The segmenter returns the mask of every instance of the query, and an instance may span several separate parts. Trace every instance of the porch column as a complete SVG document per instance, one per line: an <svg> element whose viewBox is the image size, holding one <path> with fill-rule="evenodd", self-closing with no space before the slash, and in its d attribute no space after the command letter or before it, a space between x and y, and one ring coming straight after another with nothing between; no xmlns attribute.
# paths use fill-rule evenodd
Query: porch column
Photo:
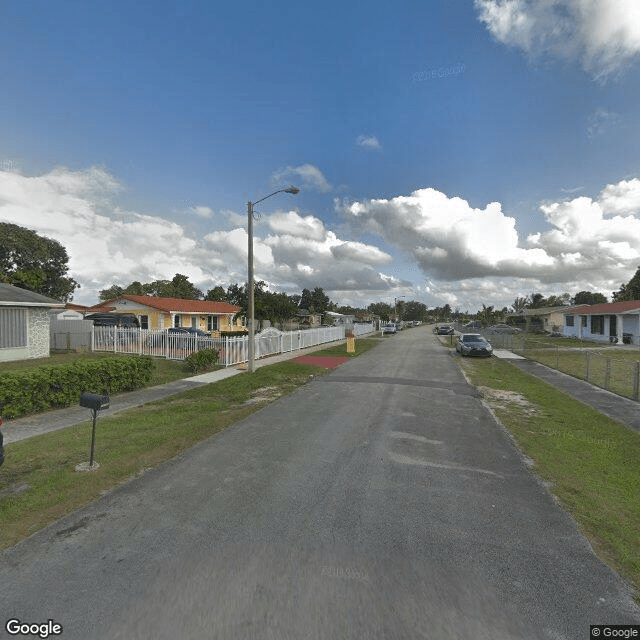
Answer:
<svg viewBox="0 0 640 640"><path fill-rule="evenodd" d="M624 316L621 314L616 314L616 328L618 344L623 344L624 322Z"/></svg>

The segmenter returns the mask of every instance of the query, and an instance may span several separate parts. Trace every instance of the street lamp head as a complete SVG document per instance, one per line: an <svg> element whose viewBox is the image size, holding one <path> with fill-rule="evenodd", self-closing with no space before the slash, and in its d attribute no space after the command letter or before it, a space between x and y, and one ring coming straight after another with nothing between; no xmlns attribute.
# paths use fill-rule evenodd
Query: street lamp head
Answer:
<svg viewBox="0 0 640 640"><path fill-rule="evenodd" d="M295 194L294 195L299 193L300 189L294 186L291 186L285 189L284 188L284 192L291 194Z"/></svg>

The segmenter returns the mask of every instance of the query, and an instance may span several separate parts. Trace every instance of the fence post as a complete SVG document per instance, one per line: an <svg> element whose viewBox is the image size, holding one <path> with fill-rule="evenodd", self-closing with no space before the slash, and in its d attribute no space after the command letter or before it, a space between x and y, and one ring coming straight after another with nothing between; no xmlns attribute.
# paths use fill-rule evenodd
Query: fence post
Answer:
<svg viewBox="0 0 640 640"><path fill-rule="evenodd" d="M585 351L586 359L586 368L585 377L586 381L589 381L590 367L590 353L589 351Z"/></svg>
<svg viewBox="0 0 640 640"><path fill-rule="evenodd" d="M635 364L633 378L633 398L636 402L639 400L640 388L640 361L636 361Z"/></svg>

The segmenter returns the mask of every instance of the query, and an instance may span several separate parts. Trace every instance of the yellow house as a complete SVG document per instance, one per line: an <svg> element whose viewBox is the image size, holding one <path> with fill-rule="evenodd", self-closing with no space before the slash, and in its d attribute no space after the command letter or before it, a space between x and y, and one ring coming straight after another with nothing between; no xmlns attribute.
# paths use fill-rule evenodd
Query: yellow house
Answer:
<svg viewBox="0 0 640 640"><path fill-rule="evenodd" d="M214 337L218 337L222 331L243 331L244 327L239 317L234 324L233 318L242 308L223 302L131 295L123 295L90 308L89 312L127 313L136 315L142 329L166 329L172 327L192 327L211 333Z"/></svg>

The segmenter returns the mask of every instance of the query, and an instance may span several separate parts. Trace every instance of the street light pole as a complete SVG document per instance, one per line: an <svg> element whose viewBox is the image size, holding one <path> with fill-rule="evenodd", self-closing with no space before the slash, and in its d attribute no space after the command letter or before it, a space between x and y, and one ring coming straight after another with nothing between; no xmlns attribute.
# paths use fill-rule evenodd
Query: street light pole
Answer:
<svg viewBox="0 0 640 640"><path fill-rule="evenodd" d="M400 321L399 320L398 316L397 303L400 298L404 298L406 296L400 296L396 298L394 298L394 309L396 317L396 321Z"/></svg>
<svg viewBox="0 0 640 640"><path fill-rule="evenodd" d="M296 195L300 190L294 186L276 191L255 202L247 202L248 220L248 318L249 328L248 363L247 368L250 374L255 371L255 332L254 317L255 313L254 278L253 251L253 225L254 205L278 193L283 192Z"/></svg>

